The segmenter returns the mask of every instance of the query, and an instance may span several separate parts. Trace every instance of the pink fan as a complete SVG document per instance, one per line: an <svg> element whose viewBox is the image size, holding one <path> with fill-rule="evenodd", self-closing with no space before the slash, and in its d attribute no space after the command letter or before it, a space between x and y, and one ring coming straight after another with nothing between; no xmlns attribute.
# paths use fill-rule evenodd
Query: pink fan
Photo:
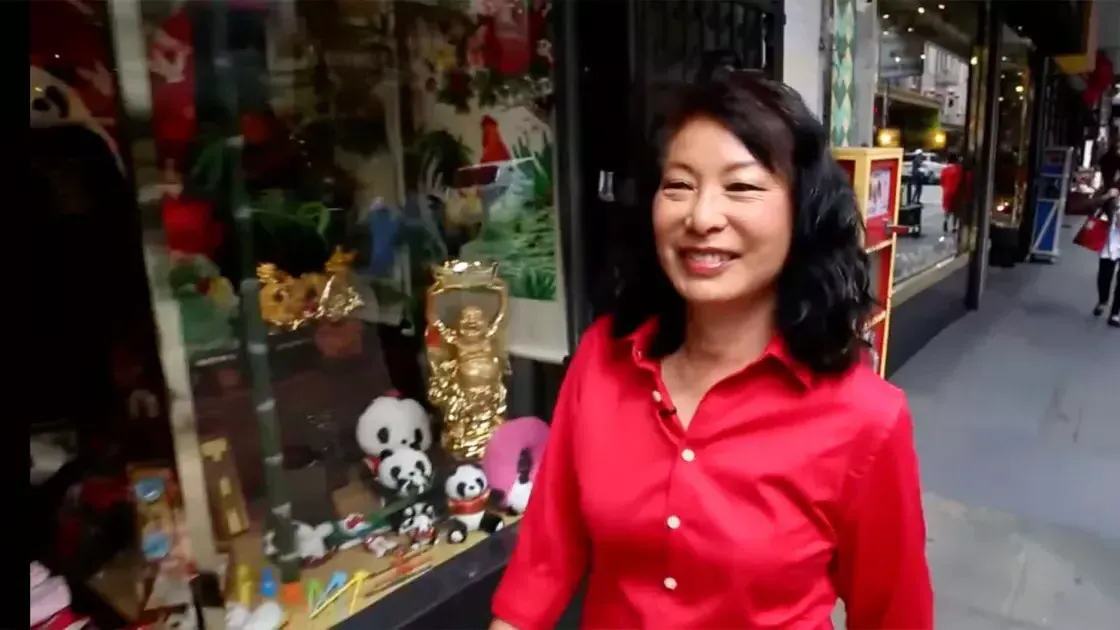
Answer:
<svg viewBox="0 0 1120 630"><path fill-rule="evenodd" d="M549 426L538 417L523 417L507 421L499 426L488 445L482 463L482 467L491 487L509 495L511 490L517 485L524 485L524 480L519 484L519 465L528 469L528 483L532 481L540 464L549 433Z"/></svg>

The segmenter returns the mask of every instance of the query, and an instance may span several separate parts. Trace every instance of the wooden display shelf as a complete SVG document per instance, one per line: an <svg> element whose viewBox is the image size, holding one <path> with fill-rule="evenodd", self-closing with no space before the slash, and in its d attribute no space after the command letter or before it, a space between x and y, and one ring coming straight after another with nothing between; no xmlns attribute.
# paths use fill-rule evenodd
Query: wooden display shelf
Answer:
<svg viewBox="0 0 1120 630"><path fill-rule="evenodd" d="M139 553L121 554L90 580L88 585L126 620L136 622L144 615L140 586L146 566ZM361 544L335 553L321 565L301 571L301 592L310 578L325 585L334 572L343 571L349 576L360 570L376 575L393 567L393 559L389 557L378 558ZM226 542L229 572L234 576L238 565L248 565L254 582L255 605L259 603L259 579L263 569L272 565L264 555L260 523L254 523L250 530ZM313 619L307 605L286 609L289 621L282 627L287 630L327 630L350 616L350 593L348 593ZM441 564L486 540L488 535L482 532L472 532L464 542L457 544L448 543L441 535L441 541L430 547L423 560L432 564L432 570L439 570ZM360 483L356 481L334 492L332 496L340 514L368 511L373 495ZM422 574L418 574L369 596L363 594L371 588L372 580L363 587L354 614L380 601ZM233 601L236 595L232 577L228 582L227 601ZM507 516L506 527L514 524L520 519Z"/></svg>

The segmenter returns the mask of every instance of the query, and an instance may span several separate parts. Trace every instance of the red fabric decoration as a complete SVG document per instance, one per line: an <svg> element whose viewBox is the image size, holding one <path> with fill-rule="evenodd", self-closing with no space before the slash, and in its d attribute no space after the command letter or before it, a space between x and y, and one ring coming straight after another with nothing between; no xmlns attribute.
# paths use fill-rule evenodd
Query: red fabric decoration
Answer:
<svg viewBox="0 0 1120 630"><path fill-rule="evenodd" d="M31 65L42 68L72 88L94 117L109 134L115 136L118 113L116 99L116 80L112 73L114 66L106 26L107 18L104 0L74 0L70 2L28 2L30 31L29 54Z"/></svg>
<svg viewBox="0 0 1120 630"><path fill-rule="evenodd" d="M1083 100L1087 106L1093 107L1100 103L1103 96L1113 83L1114 71L1112 63L1107 54L1098 50L1094 69L1086 78L1086 87L1082 94Z"/></svg>
<svg viewBox="0 0 1120 630"><path fill-rule="evenodd" d="M181 9L163 22L160 29L154 37L148 55L148 65L151 83L152 103L152 118L154 122L156 142L162 162L170 159L180 164L184 162L189 144L195 137L197 124L194 106L195 72L190 17Z"/></svg>
<svg viewBox="0 0 1120 630"><path fill-rule="evenodd" d="M177 198L165 197L162 204L162 212L165 235L168 246L172 251L187 254L201 254L211 259L222 242L222 229L220 223L213 219L211 206L205 201L183 197Z"/></svg>
<svg viewBox="0 0 1120 630"><path fill-rule="evenodd" d="M272 125L268 118L259 114L248 113L241 116L241 127L245 142L248 144L262 144L268 141L272 135L271 129Z"/></svg>

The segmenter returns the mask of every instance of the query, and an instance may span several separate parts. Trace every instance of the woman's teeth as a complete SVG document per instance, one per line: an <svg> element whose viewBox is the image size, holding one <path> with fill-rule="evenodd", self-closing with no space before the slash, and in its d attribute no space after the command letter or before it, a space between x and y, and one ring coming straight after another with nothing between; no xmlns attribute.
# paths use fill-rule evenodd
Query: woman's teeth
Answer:
<svg viewBox="0 0 1120 630"><path fill-rule="evenodd" d="M710 265L723 263L732 259L731 255L725 253L715 252L686 252L685 256L687 260L700 264Z"/></svg>

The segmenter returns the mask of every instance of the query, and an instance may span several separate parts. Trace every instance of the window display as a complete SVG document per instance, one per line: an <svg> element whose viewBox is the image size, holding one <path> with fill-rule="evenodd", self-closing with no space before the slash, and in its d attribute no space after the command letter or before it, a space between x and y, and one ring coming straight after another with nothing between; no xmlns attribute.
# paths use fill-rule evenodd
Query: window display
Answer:
<svg viewBox="0 0 1120 630"><path fill-rule="evenodd" d="M879 67L880 84L876 101L876 139L878 145L904 148L902 196L898 222L908 230L898 240L895 267L895 282L903 282L967 250L971 219L968 188L971 182L972 158L978 148L970 145L967 129L969 107L975 107L977 97L970 42L963 34L977 32L977 5L973 3L946 3L927 8L886 0L878 2L882 27Z"/></svg>
<svg viewBox="0 0 1120 630"><path fill-rule="evenodd" d="M513 523L526 504L549 427L537 418L512 418L507 403L511 356L565 355L567 350L553 181L552 64L548 0L410 1L291 0L269 2L143 2L152 110L151 130L159 183L164 248L154 255L179 312L211 527L220 575L231 628L326 628L378 601L393 589ZM144 486L148 560L158 563L186 536L174 526L175 480L155 476L167 496ZM533 336L544 326L551 338Z"/></svg>

